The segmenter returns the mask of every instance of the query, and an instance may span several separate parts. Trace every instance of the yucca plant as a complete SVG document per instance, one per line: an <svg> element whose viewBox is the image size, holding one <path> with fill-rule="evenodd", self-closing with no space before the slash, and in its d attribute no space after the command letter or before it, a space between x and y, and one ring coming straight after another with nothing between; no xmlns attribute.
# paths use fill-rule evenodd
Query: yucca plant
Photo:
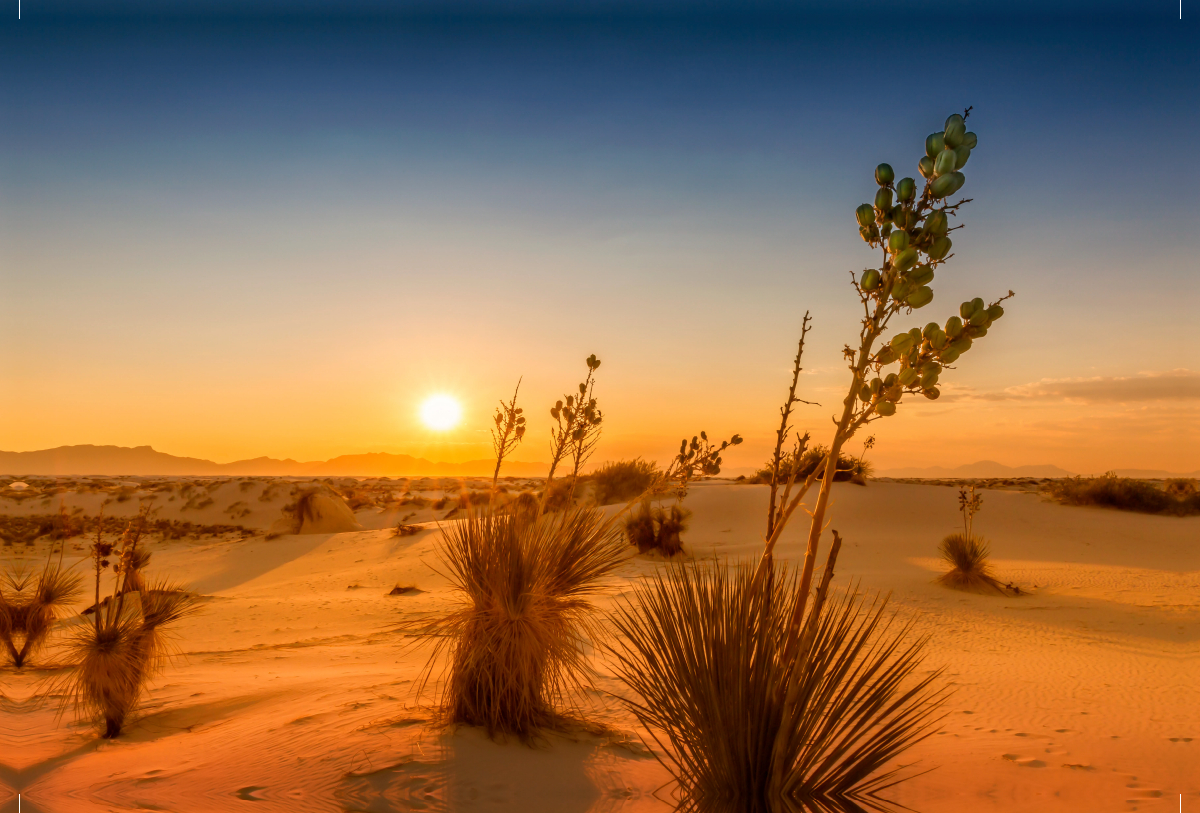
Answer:
<svg viewBox="0 0 1200 813"><path fill-rule="evenodd" d="M765 580L757 578L755 567L672 565L641 583L616 611L614 623L624 638L613 647L620 677L641 699L630 702L631 709L652 736L664 763L686 791L684 810L722 810L767 813L825 805L832 809L873 801L873 795L904 777L897 772L880 770L907 748L932 733L942 693L934 687L937 672L916 676L923 640L909 637L907 627L895 628L883 601L867 603L850 591L812 607L802 657L794 657L790 620L798 605L798 573L777 565Z"/></svg>
<svg viewBox="0 0 1200 813"><path fill-rule="evenodd" d="M421 631L440 638L421 684L429 679L436 662L445 654L451 663L441 687L441 705L447 721L483 727L490 736L512 735L529 742L542 729L554 727L561 719L561 710L591 678L585 649L597 634L595 610L590 599L627 554L618 526L594 509L572 508L553 514L478 512L445 529L440 555L454 587L464 601L459 609L427 624Z"/></svg>
<svg viewBox="0 0 1200 813"><path fill-rule="evenodd" d="M885 766L932 730L943 694L933 686L937 673L916 677L924 641L911 639L906 627L889 627L882 602L868 606L851 593L831 603L827 596L841 542L836 530L817 591L811 589L838 468L845 445L863 425L893 416L906 396L939 397L938 379L1004 315L1003 296L989 304L979 297L959 305L958 315L882 339L897 319L930 304L934 295L930 284L951 257L950 221L967 201L947 202L966 183L962 170L978 141L965 127L968 110L948 117L944 130L929 136L918 169L927 182L921 190L911 177L897 180L890 164L876 167L876 200L855 210L863 241L881 252L880 265L851 280L863 309L857 344L843 349L851 377L828 447L803 477L796 465L783 477L784 453L809 323L805 313L789 391L775 441L765 548L756 568L731 572L728 565L698 571L675 565L637 589L617 619L628 643L612 645L623 681L641 697L627 700L657 743L691 807L772 812L801 806L831 806L869 798L903 777ZM794 577L774 561L774 551L790 519L817 484L800 573ZM800 462L808 451L809 435L797 437L792 459Z"/></svg>
<svg viewBox="0 0 1200 813"><path fill-rule="evenodd" d="M646 553L655 549L667 558L683 551L681 536L687 528L690 512L678 504L668 506L654 505L648 498L639 503L629 513L625 514L623 522L625 533L631 544L638 548L639 553Z"/></svg>
<svg viewBox="0 0 1200 813"><path fill-rule="evenodd" d="M937 579L939 583L958 589L974 591L1006 593L1004 587L992 574L988 559L990 552L987 542L974 534L955 533L944 537L939 549L942 559L952 568Z"/></svg>
<svg viewBox="0 0 1200 813"><path fill-rule="evenodd" d="M65 642L67 660L75 667L62 678L64 705L72 705L80 719L93 719L102 725L104 738L114 738L120 734L129 716L136 708L151 677L164 666L167 655L167 628L198 609L197 597L176 585L164 582L147 583L137 566L146 560L137 544L138 538L129 528L118 546L103 540L100 523L92 550L95 596L91 617L81 616L82 621ZM113 573L112 592L101 600L102 574L111 567Z"/></svg>

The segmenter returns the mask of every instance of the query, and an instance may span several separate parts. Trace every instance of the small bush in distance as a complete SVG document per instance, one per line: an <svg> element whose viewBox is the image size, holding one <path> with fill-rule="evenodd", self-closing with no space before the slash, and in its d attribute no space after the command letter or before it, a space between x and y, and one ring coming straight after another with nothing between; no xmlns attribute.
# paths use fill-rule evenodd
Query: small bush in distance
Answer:
<svg viewBox="0 0 1200 813"><path fill-rule="evenodd" d="M626 515L624 521L625 533L630 543L638 548L639 553L657 551L666 558L682 552L681 535L687 528L690 515L689 511L676 504L665 507L653 504L648 500L640 503Z"/></svg>
<svg viewBox="0 0 1200 813"><path fill-rule="evenodd" d="M647 492L655 483L661 474L657 466L652 462L639 459L606 463L588 476L594 482L594 498L597 505L605 505L628 502Z"/></svg>
<svg viewBox="0 0 1200 813"><path fill-rule="evenodd" d="M1119 477L1110 472L1102 476L1090 478L1077 477L1051 481L1044 486L1045 492L1058 502L1069 505L1106 507L1142 513L1176 515L1180 516L1200 514L1200 497L1192 484L1190 494L1183 478L1168 482L1168 487L1162 490L1148 481Z"/></svg>

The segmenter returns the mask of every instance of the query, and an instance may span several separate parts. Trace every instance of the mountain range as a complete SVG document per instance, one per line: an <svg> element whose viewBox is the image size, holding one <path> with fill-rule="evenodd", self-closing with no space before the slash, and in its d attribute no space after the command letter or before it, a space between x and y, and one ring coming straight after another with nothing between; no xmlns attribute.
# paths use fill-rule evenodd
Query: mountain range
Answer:
<svg viewBox="0 0 1200 813"><path fill-rule="evenodd" d="M325 461L305 462L265 457L222 463L159 452L148 446L133 447L78 445L28 452L0 452L0 474L23 475L136 475L155 476L212 475L234 476L253 475L288 476L491 476L495 466L495 460L476 460L459 463L435 462L405 454L373 453L340 456ZM503 472L506 476L538 477L547 475L548 464L505 461Z"/></svg>

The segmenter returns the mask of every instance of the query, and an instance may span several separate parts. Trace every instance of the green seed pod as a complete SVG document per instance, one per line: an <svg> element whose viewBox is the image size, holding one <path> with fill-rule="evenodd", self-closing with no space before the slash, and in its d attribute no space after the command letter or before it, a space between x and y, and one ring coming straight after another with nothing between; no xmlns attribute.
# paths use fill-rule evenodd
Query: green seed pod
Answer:
<svg viewBox="0 0 1200 813"><path fill-rule="evenodd" d="M886 365L892 363L895 359L895 355L890 346L885 344L876 354L876 360L879 364Z"/></svg>
<svg viewBox="0 0 1200 813"><path fill-rule="evenodd" d="M908 247L895 257L894 262L894 266L899 272L903 272L911 268L916 264L918 257L918 252L916 248L912 247Z"/></svg>
<svg viewBox="0 0 1200 813"><path fill-rule="evenodd" d="M990 320L993 321L997 320L1004 315L1004 309L998 303L987 308L987 312Z"/></svg>
<svg viewBox="0 0 1200 813"><path fill-rule="evenodd" d="M904 387L910 387L919 380L919 376L916 370L909 368L905 368L899 373L898 378L900 384Z"/></svg>
<svg viewBox="0 0 1200 813"><path fill-rule="evenodd" d="M875 215L874 208L869 204L865 203L856 208L855 212L856 218L861 227L868 228L875 222Z"/></svg>
<svg viewBox="0 0 1200 813"><path fill-rule="evenodd" d="M886 186L891 184L894 179L894 172L891 166L886 163L880 163L875 170L875 179L880 186Z"/></svg>
<svg viewBox="0 0 1200 813"><path fill-rule="evenodd" d="M871 242L876 243L880 242L881 236L880 230L877 225L872 224L870 228Z"/></svg>
<svg viewBox="0 0 1200 813"><path fill-rule="evenodd" d="M941 326L936 322L929 322L922 330L922 334L925 339L931 339L936 336Z"/></svg>
<svg viewBox="0 0 1200 813"><path fill-rule="evenodd" d="M935 386L929 386L924 389L923 394L925 397L931 400L936 400L940 395L940 390Z"/></svg>
<svg viewBox="0 0 1200 813"><path fill-rule="evenodd" d="M911 280L917 285L927 285L935 278L934 270L928 265L923 264L914 268L910 276Z"/></svg>
<svg viewBox="0 0 1200 813"><path fill-rule="evenodd" d="M961 145L965 136L965 122L962 116L958 114L953 114L946 120L944 134L944 145L950 148L954 148Z"/></svg>
<svg viewBox="0 0 1200 813"><path fill-rule="evenodd" d="M970 329L971 333L970 334L971 338L981 338L987 335L988 328L986 324L979 326L972 326Z"/></svg>
<svg viewBox="0 0 1200 813"><path fill-rule="evenodd" d="M892 373L887 375L883 382L883 389L890 389L895 387L899 377L894 373Z"/></svg>
<svg viewBox="0 0 1200 813"><path fill-rule="evenodd" d="M870 243L872 242L871 233L870 229L863 227L865 228L860 228L860 235L865 242Z"/></svg>
<svg viewBox="0 0 1200 813"><path fill-rule="evenodd" d="M938 177L931 183L929 188L930 194L934 199L942 199L953 193L955 180L952 174L943 174Z"/></svg>
<svg viewBox="0 0 1200 813"><path fill-rule="evenodd" d="M934 169L934 161L931 157L927 156L920 159L918 166L919 172L922 177L927 179L932 177Z"/></svg>
<svg viewBox="0 0 1200 813"><path fill-rule="evenodd" d="M896 406L894 403L887 401L883 401L878 404L876 408L876 412L878 415L886 417L894 415L896 411Z"/></svg>
<svg viewBox="0 0 1200 813"><path fill-rule="evenodd" d="M938 351L944 350L949 342L949 338L945 332L940 329L936 336L930 340L933 348Z"/></svg>
<svg viewBox="0 0 1200 813"><path fill-rule="evenodd" d="M916 288L907 280L900 280L893 288L891 292L892 298L897 301L904 301L912 292ZM897 355L903 355L905 351L901 351L897 349Z"/></svg>
<svg viewBox="0 0 1200 813"><path fill-rule="evenodd" d="M884 383L880 378L876 377L867 385L870 393L873 395L877 395L881 393L884 388Z"/></svg>
<svg viewBox="0 0 1200 813"><path fill-rule="evenodd" d="M875 269L868 269L863 272L860 285L863 290L869 292L874 291L879 288L882 279L879 271Z"/></svg>
<svg viewBox="0 0 1200 813"><path fill-rule="evenodd" d="M910 177L904 177L896 185L896 190L898 198L902 201L907 202L912 200L915 194L915 181Z"/></svg>
<svg viewBox="0 0 1200 813"><path fill-rule="evenodd" d="M944 132L938 132L928 136L926 142L926 150L927 156L933 159L943 151L945 146L944 141Z"/></svg>
<svg viewBox="0 0 1200 813"><path fill-rule="evenodd" d="M951 316L947 321L945 329L945 333L952 339L956 339L961 334L963 327L962 320L958 317Z"/></svg>
<svg viewBox="0 0 1200 813"><path fill-rule="evenodd" d="M963 138L962 146L966 146L967 148L972 150L976 148L978 142L976 133L970 132L966 132Z"/></svg>
<svg viewBox="0 0 1200 813"><path fill-rule="evenodd" d="M968 320L975 309L973 303L967 301L960 304L959 313L963 320Z"/></svg>
<svg viewBox="0 0 1200 813"><path fill-rule="evenodd" d="M909 306L913 308L920 308L930 303L933 298L933 294L932 289L928 286L920 286L912 293L907 297L906 301Z"/></svg>
<svg viewBox="0 0 1200 813"><path fill-rule="evenodd" d="M981 309L973 312L970 316L968 320L972 327L979 327L984 325L989 322L986 310Z"/></svg>
<svg viewBox="0 0 1200 813"><path fill-rule="evenodd" d="M960 354L968 351L972 345L972 338L964 334L962 335L951 344L951 349L956 349Z"/></svg>
<svg viewBox="0 0 1200 813"><path fill-rule="evenodd" d="M938 177L952 173L955 169L955 165L957 158L955 151L951 149L946 149L935 158L934 175Z"/></svg>
<svg viewBox="0 0 1200 813"><path fill-rule="evenodd" d="M940 361L944 364L953 364L958 358L960 354L960 351L954 348L952 344L944 350L940 352L939 357Z"/></svg>
<svg viewBox="0 0 1200 813"><path fill-rule="evenodd" d="M965 165L970 157L971 149L963 145L958 147L954 151L956 156L955 167L956 170L961 170Z"/></svg>
<svg viewBox="0 0 1200 813"><path fill-rule="evenodd" d="M946 236L942 236L937 238L927 252L930 259L934 261L939 261L945 258L949 252L952 246L952 242L950 238Z"/></svg>
<svg viewBox="0 0 1200 813"><path fill-rule="evenodd" d="M915 343L912 337L905 333L895 335L890 343L893 351L897 356L903 356L912 348Z"/></svg>
<svg viewBox="0 0 1200 813"><path fill-rule="evenodd" d="M913 338L914 342L918 343L923 339L922 333L920 328L914 327L909 330L908 334Z"/></svg>
<svg viewBox="0 0 1200 813"><path fill-rule="evenodd" d="M985 302L981 297L975 297L970 302L972 312L981 310L985 310L986 307Z"/></svg>
<svg viewBox="0 0 1200 813"><path fill-rule="evenodd" d="M871 389L868 385L864 384L860 389L858 396L861 401L869 403L871 401L872 395Z"/></svg>
<svg viewBox="0 0 1200 813"><path fill-rule="evenodd" d="M874 203L877 210L886 212L892 208L892 190L885 188L881 188L876 194Z"/></svg>
<svg viewBox="0 0 1200 813"><path fill-rule="evenodd" d="M951 195L957 192L965 183L965 175L960 172L956 171L947 176L952 179L952 187L949 193Z"/></svg>
<svg viewBox="0 0 1200 813"><path fill-rule="evenodd" d="M948 228L948 220L947 216L943 210L936 210L926 218L925 228L929 233L941 236L946 233Z"/></svg>
<svg viewBox="0 0 1200 813"><path fill-rule="evenodd" d="M903 231L896 231L891 234L888 241L889 245L889 249L892 254L898 254L905 250L908 246L909 239L907 233Z"/></svg>

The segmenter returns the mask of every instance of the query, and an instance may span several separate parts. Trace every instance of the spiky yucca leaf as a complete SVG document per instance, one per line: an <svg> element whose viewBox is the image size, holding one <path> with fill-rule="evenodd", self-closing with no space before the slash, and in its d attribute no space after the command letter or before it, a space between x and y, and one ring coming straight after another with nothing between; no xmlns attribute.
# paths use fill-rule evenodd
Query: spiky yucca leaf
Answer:
<svg viewBox="0 0 1200 813"><path fill-rule="evenodd" d="M460 609L428 624L422 631L441 637L423 678L428 681L435 661L449 649L450 669L442 688L442 706L450 721L485 727L489 735L510 734L529 740L539 729L554 725L558 718L557 708L588 680L584 646L597 633L590 598L605 578L627 555L620 533L600 512L572 507L560 513L539 516L482 512L446 528L440 554L454 585L465 601Z"/></svg>
<svg viewBox="0 0 1200 813"><path fill-rule="evenodd" d="M18 668L23 667L44 645L54 624L68 605L78 596L81 588L81 577L49 558L35 580L32 573L14 570L4 574L9 589L0 591L0 636L10 661Z"/></svg>
<svg viewBox="0 0 1200 813"><path fill-rule="evenodd" d="M681 784L691 809L734 809L750 813L771 813L797 806L870 804L871 795L897 780L894 772L878 772L895 757L930 733L942 695L931 686L937 674L915 677L924 640L910 640L908 627L893 628L882 600L869 605L852 593L821 603L807 645L795 659L786 657L800 633L789 624L797 599L797 575L776 566L760 581L750 567L672 565L643 581L617 610L614 622L624 639L609 646L618 663L618 677L639 696L625 701L659 746L665 765Z"/></svg>

